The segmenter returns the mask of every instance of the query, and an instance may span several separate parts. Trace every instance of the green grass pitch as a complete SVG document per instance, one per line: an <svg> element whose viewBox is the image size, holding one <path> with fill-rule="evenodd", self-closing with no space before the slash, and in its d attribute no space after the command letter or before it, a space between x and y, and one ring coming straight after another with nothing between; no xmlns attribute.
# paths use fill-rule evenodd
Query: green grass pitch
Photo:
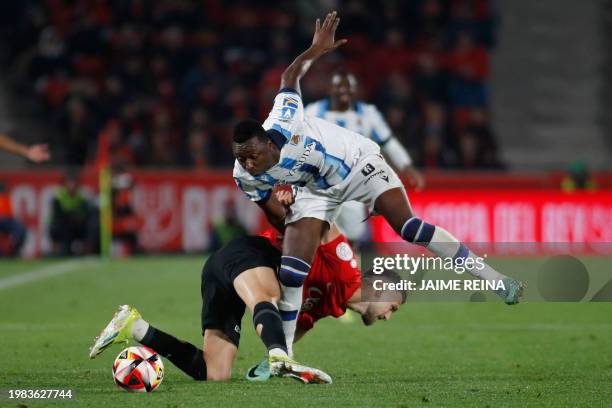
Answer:
<svg viewBox="0 0 612 408"><path fill-rule="evenodd" d="M155 257L106 262L84 262L72 271L9 287L2 288L9 278L67 261L0 261L0 391L0 406L135 407L204 407L382 406L401 407L424 406L609 406L612 398L612 303L525 303L511 308L498 302L474 303L408 303L388 322L381 322L366 328L357 320L347 323L330 319L323 320L296 348L297 357L305 363L323 368L332 375L335 384L328 386L305 386L287 379L276 379L259 385L243 380L246 369L263 357L263 347L254 334L249 316L244 316L242 340L231 383L194 382L165 360L166 376L159 390L151 394L129 394L114 387L111 374L111 365L120 348L112 348L94 360L88 359L88 346L119 304L132 303L155 326L201 347L199 278L203 257ZM73 402L8 401L7 390L25 388L71 388L76 391ZM587 261L594 268L609 267L610 261L593 258ZM532 259L512 260L512 269L536 261Z"/></svg>

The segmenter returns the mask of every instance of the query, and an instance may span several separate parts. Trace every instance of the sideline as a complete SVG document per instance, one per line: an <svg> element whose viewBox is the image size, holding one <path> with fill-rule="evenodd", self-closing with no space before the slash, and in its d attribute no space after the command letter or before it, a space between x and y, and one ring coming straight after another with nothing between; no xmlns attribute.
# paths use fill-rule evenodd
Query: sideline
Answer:
<svg viewBox="0 0 612 408"><path fill-rule="evenodd" d="M4 278L0 278L0 291L29 283L72 272L80 268L97 264L99 262L97 259L89 258L82 258L74 260L70 260L50 265L20 273Z"/></svg>

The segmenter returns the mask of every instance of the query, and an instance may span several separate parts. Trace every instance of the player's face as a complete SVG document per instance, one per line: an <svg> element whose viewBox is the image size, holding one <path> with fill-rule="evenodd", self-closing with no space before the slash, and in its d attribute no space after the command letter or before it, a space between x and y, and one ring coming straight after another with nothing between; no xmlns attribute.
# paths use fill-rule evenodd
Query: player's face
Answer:
<svg viewBox="0 0 612 408"><path fill-rule="evenodd" d="M398 310L401 304L401 300L395 300L393 301L389 301L371 302L368 307L365 313L361 315L362 320L365 325L371 325L380 320L389 320L394 312Z"/></svg>
<svg viewBox="0 0 612 408"><path fill-rule="evenodd" d="M261 174L278 162L278 157L275 156L272 141L263 141L256 138L252 138L246 142L238 144L236 143L233 144L233 154L243 168L250 174L254 176Z"/></svg>
<svg viewBox="0 0 612 408"><path fill-rule="evenodd" d="M355 93L355 89L356 85L354 79L347 75L336 75L332 78L332 82L330 92L330 96L334 104L342 109L348 109L352 103Z"/></svg>

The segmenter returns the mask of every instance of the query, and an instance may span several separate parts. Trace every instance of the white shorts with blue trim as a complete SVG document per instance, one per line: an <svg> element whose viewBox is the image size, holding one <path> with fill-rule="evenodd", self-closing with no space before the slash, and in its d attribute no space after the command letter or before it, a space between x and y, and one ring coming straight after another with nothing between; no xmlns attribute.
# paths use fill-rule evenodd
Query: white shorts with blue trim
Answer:
<svg viewBox="0 0 612 408"><path fill-rule="evenodd" d="M369 211L373 212L376 199L383 193L394 188L405 188L396 173L378 152L368 152L359 158L344 181L325 190L314 190L308 187L294 188L295 202L291 207L284 223L289 224L303 218L316 218L332 224L336 219L343 203L351 201L357 201L366 205ZM362 219L355 219L355 223L362 222Z"/></svg>

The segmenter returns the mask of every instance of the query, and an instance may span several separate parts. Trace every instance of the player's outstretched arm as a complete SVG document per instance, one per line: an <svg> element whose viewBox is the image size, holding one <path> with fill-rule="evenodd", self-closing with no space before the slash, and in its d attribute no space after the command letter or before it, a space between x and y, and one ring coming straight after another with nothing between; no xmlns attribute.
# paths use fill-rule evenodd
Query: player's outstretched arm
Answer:
<svg viewBox="0 0 612 408"><path fill-rule="evenodd" d="M34 162L38 163L49 160L50 156L47 145L40 144L29 146L18 143L11 138L3 134L0 134L0 149L14 154L22 156Z"/></svg>
<svg viewBox="0 0 612 408"><path fill-rule="evenodd" d="M321 25L320 19L316 19L315 30L312 44L306 51L299 55L287 69L283 72L280 89L290 88L301 94L299 85L299 81L306 73L314 61L323 55L334 50L347 42L347 39L335 40L335 33L340 21L336 11L327 14L327 16Z"/></svg>

